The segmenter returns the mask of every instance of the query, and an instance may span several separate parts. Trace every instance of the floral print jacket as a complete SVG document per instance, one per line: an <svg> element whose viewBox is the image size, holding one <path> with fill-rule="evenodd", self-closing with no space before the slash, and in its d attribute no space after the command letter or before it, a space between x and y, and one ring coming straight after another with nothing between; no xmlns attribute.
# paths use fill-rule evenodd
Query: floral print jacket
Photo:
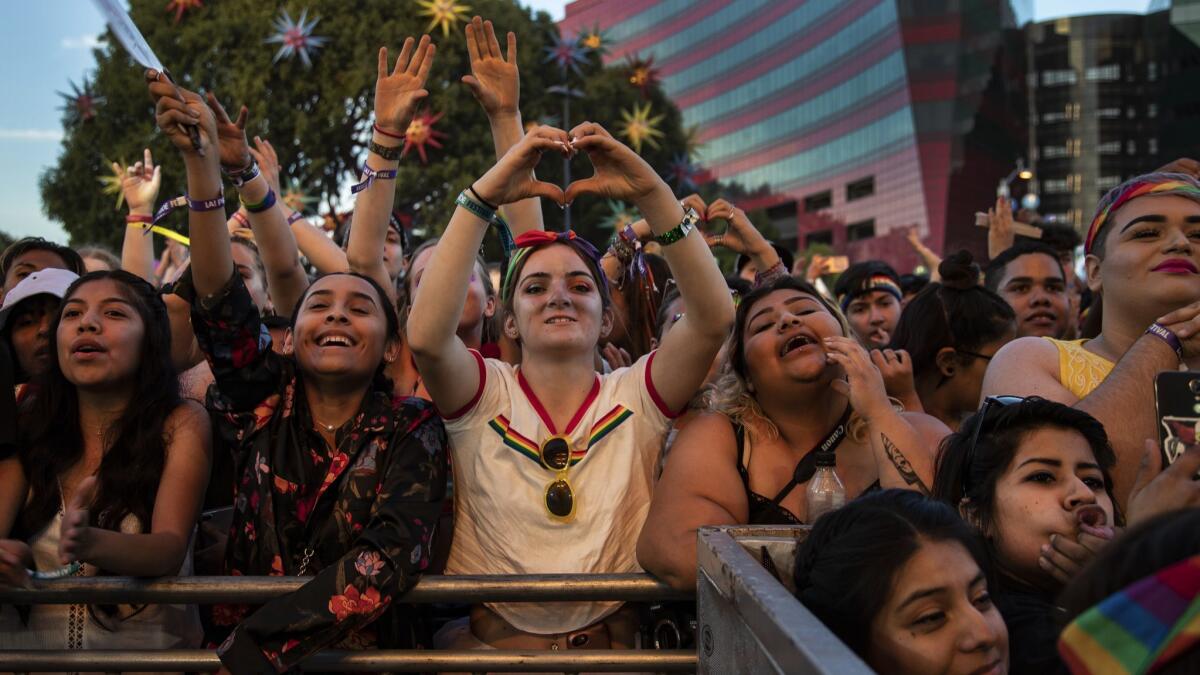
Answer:
<svg viewBox="0 0 1200 675"><path fill-rule="evenodd" d="M294 360L272 352L270 336L237 273L224 290L211 298L192 299L194 331L216 377L207 399L220 444L233 453L236 487L232 524L225 555L227 575L316 575L299 590L259 606L214 606L213 624L234 628L218 651L223 664L234 674L286 671L321 648L402 647L411 628L391 602L412 586L428 563L431 540L445 498L447 433L431 405L418 399L393 397L390 388L372 387L357 414L336 432L336 448L330 448L314 429Z"/></svg>

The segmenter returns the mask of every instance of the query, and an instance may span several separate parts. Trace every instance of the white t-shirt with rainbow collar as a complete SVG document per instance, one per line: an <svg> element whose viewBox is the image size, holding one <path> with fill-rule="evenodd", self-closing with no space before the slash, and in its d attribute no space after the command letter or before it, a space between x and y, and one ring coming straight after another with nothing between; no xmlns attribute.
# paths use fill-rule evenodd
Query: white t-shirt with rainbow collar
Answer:
<svg viewBox="0 0 1200 675"><path fill-rule="evenodd" d="M655 390L649 376L653 352L629 367L597 377L591 391L566 428L559 431L516 367L472 352L480 367L480 389L466 408L444 418L452 449L455 486L455 531L446 574L491 574L624 573L641 571L635 556L636 543L648 511L664 437L673 416ZM544 634L574 631L598 621L620 607L619 601L556 603L493 603L488 605L513 626L526 632ZM575 496L575 513L569 522L558 521L547 512L544 499L547 486L557 477L539 462L540 442L557 435L569 437L573 449L568 477Z"/></svg>

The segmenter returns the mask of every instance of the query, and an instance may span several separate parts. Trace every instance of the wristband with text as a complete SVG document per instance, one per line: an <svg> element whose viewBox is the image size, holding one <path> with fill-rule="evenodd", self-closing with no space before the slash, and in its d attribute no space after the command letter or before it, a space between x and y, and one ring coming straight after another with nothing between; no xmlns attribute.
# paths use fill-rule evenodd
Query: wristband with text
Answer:
<svg viewBox="0 0 1200 675"><path fill-rule="evenodd" d="M271 208L276 202L276 196L274 190L269 188L267 193L261 201L256 203L248 203L242 199L242 204L249 213L261 213Z"/></svg>
<svg viewBox="0 0 1200 675"><path fill-rule="evenodd" d="M1174 350L1181 361L1183 360L1183 351L1181 342L1174 332L1159 323L1152 323L1145 333L1156 336L1164 341Z"/></svg>
<svg viewBox="0 0 1200 675"><path fill-rule="evenodd" d="M223 194L219 194L216 198L204 200L194 200L186 196L188 208L193 211L204 212L223 209L225 205L225 199Z"/></svg>
<svg viewBox="0 0 1200 675"><path fill-rule="evenodd" d="M370 187L376 179L392 179L396 178L397 170L383 170L377 171L371 168L368 163L363 165L363 180L351 187L352 194L356 194Z"/></svg>
<svg viewBox="0 0 1200 675"><path fill-rule="evenodd" d="M299 211L294 211L288 216L287 221L288 226L298 221L304 219L304 214Z"/></svg>
<svg viewBox="0 0 1200 675"><path fill-rule="evenodd" d="M497 211L499 207L486 200L482 197L479 194L475 189L473 184L468 186L467 191L479 202L493 211Z"/></svg>
<svg viewBox="0 0 1200 675"><path fill-rule="evenodd" d="M398 161L401 157L404 149L400 146L389 147L381 145L372 140L368 144L369 151L377 155L381 158L388 161Z"/></svg>

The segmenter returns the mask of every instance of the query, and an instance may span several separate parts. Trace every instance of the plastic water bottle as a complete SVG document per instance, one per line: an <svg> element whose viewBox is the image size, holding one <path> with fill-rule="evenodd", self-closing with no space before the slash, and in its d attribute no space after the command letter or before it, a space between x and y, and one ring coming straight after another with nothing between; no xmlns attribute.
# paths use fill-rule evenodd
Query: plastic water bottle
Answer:
<svg viewBox="0 0 1200 675"><path fill-rule="evenodd" d="M815 522L822 514L842 507L845 502L845 489L835 471L836 457L833 452L818 452L816 456L816 470L813 476L807 484L807 519L810 524Z"/></svg>

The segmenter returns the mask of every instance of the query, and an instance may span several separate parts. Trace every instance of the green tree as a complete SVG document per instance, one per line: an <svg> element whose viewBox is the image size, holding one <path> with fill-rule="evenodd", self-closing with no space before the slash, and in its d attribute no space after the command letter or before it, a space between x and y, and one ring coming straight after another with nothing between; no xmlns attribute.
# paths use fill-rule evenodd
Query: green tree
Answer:
<svg viewBox="0 0 1200 675"><path fill-rule="evenodd" d="M266 44L281 6L252 0L220 0L186 12L177 24L160 0L131 0L131 15L153 49L183 87L216 93L230 111L247 104L251 112L248 132L270 138L280 154L284 176L298 181L310 195L320 196L319 211L352 209L353 202L338 203L339 196L355 178L369 138L377 49L386 44L394 61L404 37L421 35L430 25L416 2L320 0L283 3L294 19L306 8L309 19L320 18L312 33L327 39L312 55L311 69L294 57L272 63L278 44ZM97 67L90 81L94 94L105 98L92 119L74 123L64 114L64 148L57 164L40 177L45 213L64 224L73 241L118 245L123 232L122 213L113 209L113 198L103 193L97 179L110 171L108 163L140 157L142 147L150 147L163 167L164 181L160 201L185 191L181 158L155 129L141 70L107 32L102 47L94 51ZM458 192L495 161L487 119L460 78L470 70L460 21L446 37L438 27L431 30L438 49L423 108L442 115L434 128L446 134L442 148L431 148L427 165L412 150L401 163L397 184L397 206L413 208L418 225L433 234L442 231ZM585 93L573 102L568 128L586 119L602 123L617 136L622 114L638 102L649 101L655 114L663 114L661 148L643 147L643 157L663 173L685 146L679 112L654 85L644 97L629 81L627 69L620 64L605 68L594 52L582 66L583 76L569 73L567 82ZM564 81L557 65L546 62L544 48L556 34L557 28L544 11L536 15L509 0L472 0L470 9L496 22L497 32L516 31L522 80L522 110L527 122L547 119L561 125L562 99L546 90ZM608 210L601 200L583 199L573 206L574 227L597 241L608 235L596 228ZM547 180L561 181L561 159L547 157L538 171ZM575 177L591 174L586 157L576 157L571 168ZM547 227L560 226L562 213L551 206L546 211ZM185 218L173 215L170 225L183 229Z"/></svg>

